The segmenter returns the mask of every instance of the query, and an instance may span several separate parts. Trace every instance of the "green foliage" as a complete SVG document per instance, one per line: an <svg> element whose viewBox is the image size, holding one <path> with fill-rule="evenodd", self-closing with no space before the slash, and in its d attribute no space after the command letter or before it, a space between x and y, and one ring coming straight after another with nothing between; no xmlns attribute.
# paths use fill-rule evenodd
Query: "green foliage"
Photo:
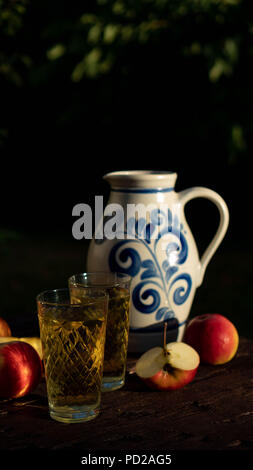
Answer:
<svg viewBox="0 0 253 470"><path fill-rule="evenodd" d="M23 24L23 17L25 14L28 0L9 1L0 0L0 42L1 46L0 53L0 74L4 75L9 80L13 82L16 86L20 86L22 83L22 76L20 68L28 62L29 62L29 57L19 53L15 42L16 36L22 28Z"/></svg>
<svg viewBox="0 0 253 470"><path fill-rule="evenodd" d="M201 133L207 137L211 129L222 128L222 141L226 150L228 163L234 164L239 156L247 156L251 148L253 122L250 101L253 97L249 67L253 51L253 16L246 0L102 0L69 3L49 0L31 2L27 0L11 1L0 0L0 78L13 85L8 91L29 87L39 93L63 77L71 94L71 104L66 105L55 118L56 125L65 126L79 119L80 111L79 106L80 96L85 96L84 88L99 94L105 122L111 122L108 107L108 77L123 84L118 93L124 93L126 81L134 79L134 74L143 73L143 79L164 74L164 64L167 64L168 80L178 74L189 76L191 80L201 83L214 104L209 121L204 129L201 115L196 119L191 133ZM7 123L0 131L0 142L8 145L9 128ZM175 77L171 86L175 86L178 81ZM185 137L189 130L185 124ZM179 87L174 93L181 92Z"/></svg>
<svg viewBox="0 0 253 470"><path fill-rule="evenodd" d="M0 78L2 77L6 80L12 82L15 86L20 87L22 84L22 67L29 61L29 57L18 52L15 43L16 36L23 26L23 17L25 14L28 0L8 1L4 0L0 0ZM0 123L0 148L7 141L8 135L8 128L2 127L1 120Z"/></svg>
<svg viewBox="0 0 253 470"><path fill-rule="evenodd" d="M22 25L22 18L26 10L26 7L28 3L28 0L20 0L12 1L0 0L0 11L1 13L0 18L0 22L1 34L8 36L14 36L17 31L19 30Z"/></svg>

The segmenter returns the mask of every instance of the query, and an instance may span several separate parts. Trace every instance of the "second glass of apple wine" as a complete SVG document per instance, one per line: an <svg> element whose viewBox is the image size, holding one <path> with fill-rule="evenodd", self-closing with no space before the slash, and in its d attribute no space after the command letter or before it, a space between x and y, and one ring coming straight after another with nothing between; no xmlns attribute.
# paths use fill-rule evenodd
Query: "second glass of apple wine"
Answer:
<svg viewBox="0 0 253 470"><path fill-rule="evenodd" d="M102 391L111 391L121 388L125 382L125 378L127 355L129 327L130 289L131 277L124 273L102 272L85 273L75 274L69 278L69 286L71 298L76 302L83 302L91 289L96 289L98 288L105 289L109 296L108 311L106 333L102 387Z"/></svg>

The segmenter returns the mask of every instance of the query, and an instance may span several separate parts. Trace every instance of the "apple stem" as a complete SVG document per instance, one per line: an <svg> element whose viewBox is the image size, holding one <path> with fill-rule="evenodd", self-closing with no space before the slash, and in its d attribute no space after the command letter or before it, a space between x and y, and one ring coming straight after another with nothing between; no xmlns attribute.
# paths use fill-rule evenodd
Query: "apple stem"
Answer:
<svg viewBox="0 0 253 470"><path fill-rule="evenodd" d="M167 326L167 322L164 322L163 340L163 345L164 355L167 356L168 354L168 352L166 346L166 340Z"/></svg>

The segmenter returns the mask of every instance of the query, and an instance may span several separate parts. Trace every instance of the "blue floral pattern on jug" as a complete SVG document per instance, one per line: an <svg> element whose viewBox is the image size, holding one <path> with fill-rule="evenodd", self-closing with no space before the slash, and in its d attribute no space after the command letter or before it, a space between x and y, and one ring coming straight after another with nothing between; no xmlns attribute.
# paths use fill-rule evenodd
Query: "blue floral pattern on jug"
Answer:
<svg viewBox="0 0 253 470"><path fill-rule="evenodd" d="M134 288L132 292L132 301L136 310L143 314L151 314L155 312L156 321L175 319L175 313L169 301L169 295L176 283L184 281L184 286L181 285L175 289L172 297L175 305L182 305L187 299L190 293L192 285L192 281L191 276L187 273L181 273L177 275L180 265L184 264L188 255L188 245L185 237L183 233L184 229L183 225L179 223L177 215L173 215L169 209L167 215L159 209L155 209L151 212L149 224L144 218L129 218L127 222L127 232L124 233L130 234L132 238L122 240L115 244L111 250L109 256L109 264L111 271L119 271L124 272L134 277L140 274L140 280ZM160 264L157 258L158 243L164 238L165 260ZM146 257L142 259L139 251L133 247L133 243L141 244L145 249ZM166 235L173 234L176 241L166 241ZM166 304L161 306L161 292L165 294ZM151 297L152 301L147 304L144 301Z"/></svg>

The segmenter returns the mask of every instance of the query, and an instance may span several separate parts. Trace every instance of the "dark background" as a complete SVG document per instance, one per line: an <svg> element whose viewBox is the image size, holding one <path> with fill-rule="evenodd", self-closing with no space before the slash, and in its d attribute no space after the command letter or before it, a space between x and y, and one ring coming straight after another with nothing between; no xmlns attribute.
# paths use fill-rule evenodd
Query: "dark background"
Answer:
<svg viewBox="0 0 253 470"><path fill-rule="evenodd" d="M1 261L0 315L8 320L15 334L32 334L37 328L35 297L41 290L63 286L69 274L85 270L87 242L74 240L72 236L72 207L81 202L94 206L94 195L103 195L105 203L110 190L101 177L109 171L124 169L172 170L178 172L177 191L193 186L206 186L218 192L227 202L230 213L230 226L224 241L208 267L203 285L196 293L191 315L216 311L228 316L238 327L240 334L253 338L252 302L251 185L250 157L252 153L253 101L253 79L252 58L253 14L249 2L145 0L139 1L83 1L68 2L43 0L37 2L0 0L0 121L1 189L0 250ZM213 236L218 223L218 211L209 201L196 200L187 206L186 214L201 253Z"/></svg>

